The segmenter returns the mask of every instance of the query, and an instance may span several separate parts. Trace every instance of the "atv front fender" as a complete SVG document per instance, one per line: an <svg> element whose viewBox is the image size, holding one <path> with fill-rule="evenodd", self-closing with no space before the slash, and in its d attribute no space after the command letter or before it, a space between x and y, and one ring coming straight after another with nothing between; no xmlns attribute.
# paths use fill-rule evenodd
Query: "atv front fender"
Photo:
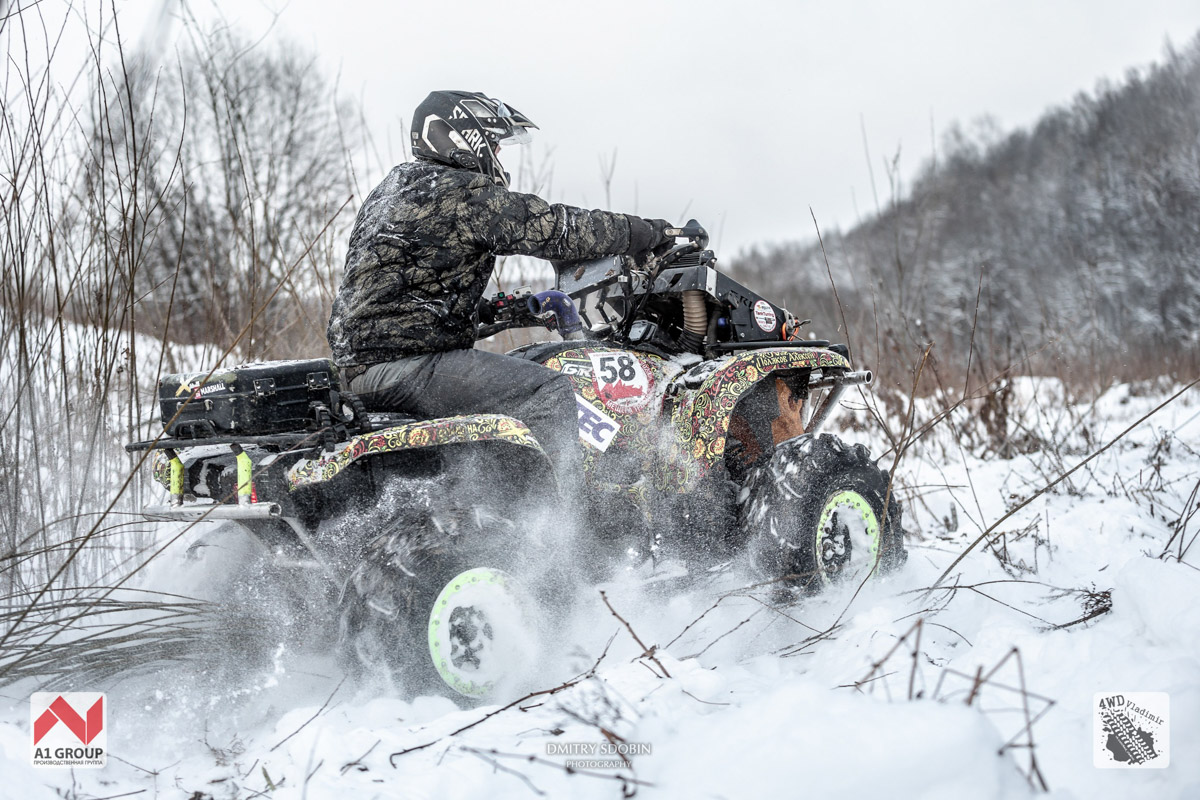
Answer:
<svg viewBox="0 0 1200 800"><path fill-rule="evenodd" d="M525 424L509 416L494 414L477 414L412 422L356 436L337 446L334 451L298 461L288 471L287 476L290 490L328 482L354 462L387 453L481 442L504 442L544 457L544 450Z"/></svg>
<svg viewBox="0 0 1200 800"><path fill-rule="evenodd" d="M683 453L698 462L701 476L708 473L717 465L723 463L727 435L735 407L742 397L771 373L784 370L849 370L850 362L838 353L822 348L781 347L747 352L729 358L703 381L700 386L674 409L672 418Z"/></svg>

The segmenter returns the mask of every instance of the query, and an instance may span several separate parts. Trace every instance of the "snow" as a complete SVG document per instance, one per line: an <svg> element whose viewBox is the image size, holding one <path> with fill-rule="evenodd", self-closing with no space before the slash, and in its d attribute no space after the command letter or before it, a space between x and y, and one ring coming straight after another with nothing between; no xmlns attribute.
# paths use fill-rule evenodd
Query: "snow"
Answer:
<svg viewBox="0 0 1200 800"><path fill-rule="evenodd" d="M1200 477L1200 392L1189 391L1053 490L1032 501L999 527L1007 535L992 548L976 547L937 591L924 592L981 531L1167 398L1173 388L1114 386L1089 407L1070 407L1054 383L1024 381L1014 396L1028 433L1041 439L1042 447L1004 459L940 430L897 467L911 558L902 572L862 587L844 586L777 612L760 589L725 594L750 582L730 573L684 590L620 575L600 588L643 640L661 647L650 660L601 601L597 587L581 587L574 624L553 633L567 663L547 667L534 689L549 689L591 668L609 647L592 676L499 713L500 705L466 707L444 696L405 700L345 681L327 654L298 652L290 643L265 643L268 660L138 674L92 690L109 691L109 765L101 770L34 769L29 764L29 683L0 688L0 796L101 798L142 791L141 797L403 798L552 797L609 798L636 789L638 796L715 798L817 796L924 798L1011 798L1035 794L1030 753L1054 798L1200 797L1200 619L1200 551L1160 559ZM1172 757L1165 769L1096 769L1093 765L1093 694L1120 691L1169 693ZM149 579L186 594L204 586L204 563L185 560L186 539L168 550ZM651 752L631 756L632 768L565 771L569 759L619 759L618 755L559 755L553 749L597 749L610 743L604 732ZM1087 615L1085 592L1111 591L1111 612L1065 627ZM236 546L218 538L228 550L212 561L227 570L240 559ZM995 670L967 704L978 669ZM1025 744L1025 702L1032 717L1032 749Z"/></svg>

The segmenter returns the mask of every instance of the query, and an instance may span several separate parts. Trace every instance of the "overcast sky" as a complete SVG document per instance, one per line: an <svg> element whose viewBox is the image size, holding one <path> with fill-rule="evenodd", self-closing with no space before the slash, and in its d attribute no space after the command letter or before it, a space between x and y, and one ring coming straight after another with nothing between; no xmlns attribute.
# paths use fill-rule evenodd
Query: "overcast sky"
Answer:
<svg viewBox="0 0 1200 800"><path fill-rule="evenodd" d="M890 192L884 162L900 153L900 176L909 180L953 121L966 125L991 114L1005 131L1029 124L1048 108L1159 58L1168 40L1182 48L1200 31L1199 0L893 0L768 2L764 0L501 0L410 2L403 0L212 0L193 4L202 15L219 13L251 34L285 35L313 48L346 91L360 98L376 134L399 160L411 110L433 89L479 90L513 105L540 125L531 154L539 160L549 152L554 172L547 199L595 207L605 205L599 160L617 152L611 208L679 222L694 215L715 234L715 243L727 256L755 243L812 237L811 206L823 228L850 227ZM134 27L144 30L155 0L117 0ZM864 132L874 174L874 191L864 148Z"/></svg>

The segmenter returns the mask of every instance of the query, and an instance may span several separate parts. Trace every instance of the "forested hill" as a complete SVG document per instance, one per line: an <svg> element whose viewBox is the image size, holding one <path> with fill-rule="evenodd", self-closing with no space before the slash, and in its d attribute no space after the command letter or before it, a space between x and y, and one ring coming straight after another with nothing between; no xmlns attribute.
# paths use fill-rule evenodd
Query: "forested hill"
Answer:
<svg viewBox="0 0 1200 800"><path fill-rule="evenodd" d="M825 249L853 342L865 356L877 357L897 346L907 350L932 341L943 362L966 358L983 271L976 345L978 354L1011 361L1049 350L1076 360L1085 355L1118 369L1136 360L1175 358L1174 365L1195 364L1200 340L1200 36L1181 52L1168 48L1159 65L1129 73L1120 85L1103 85L1046 114L1031 128L991 139L950 131L938 155L902 197L894 197L880 213L846 233L823 232ZM783 299L796 314L814 318L818 336L831 332L841 324L825 260L814 233L811 242L751 251L726 267L749 284Z"/></svg>

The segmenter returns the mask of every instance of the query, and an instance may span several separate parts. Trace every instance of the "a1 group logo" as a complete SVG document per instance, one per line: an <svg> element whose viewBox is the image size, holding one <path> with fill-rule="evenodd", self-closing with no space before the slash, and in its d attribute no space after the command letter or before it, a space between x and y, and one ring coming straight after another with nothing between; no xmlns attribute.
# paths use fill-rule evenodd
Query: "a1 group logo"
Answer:
<svg viewBox="0 0 1200 800"><path fill-rule="evenodd" d="M105 767L107 758L107 733L106 728L107 706L104 693L77 692L59 693L40 692L32 694L31 703L33 766L52 767Z"/></svg>

